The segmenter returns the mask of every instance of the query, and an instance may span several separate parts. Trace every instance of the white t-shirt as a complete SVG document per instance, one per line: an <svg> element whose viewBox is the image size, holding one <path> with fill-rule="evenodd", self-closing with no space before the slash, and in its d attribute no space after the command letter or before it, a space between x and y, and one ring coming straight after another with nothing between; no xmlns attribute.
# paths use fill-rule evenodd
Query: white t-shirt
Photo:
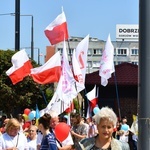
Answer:
<svg viewBox="0 0 150 150"><path fill-rule="evenodd" d="M17 148L20 150L28 150L28 147L27 140L26 136L22 133L17 134L15 137L10 136L6 133L4 133L4 134L0 136L0 149L6 149L16 147L17 144Z"/></svg>
<svg viewBox="0 0 150 150"><path fill-rule="evenodd" d="M36 150L37 148L37 139L31 140L28 139L28 146L29 150Z"/></svg>
<svg viewBox="0 0 150 150"><path fill-rule="evenodd" d="M43 138L43 134L40 132L38 132L37 137L37 142L36 140L37 144L37 145L41 145L42 140Z"/></svg>
<svg viewBox="0 0 150 150"><path fill-rule="evenodd" d="M67 138L62 142L62 146L71 145L73 145L74 144L72 138L71 133L70 135L70 131L69 134Z"/></svg>

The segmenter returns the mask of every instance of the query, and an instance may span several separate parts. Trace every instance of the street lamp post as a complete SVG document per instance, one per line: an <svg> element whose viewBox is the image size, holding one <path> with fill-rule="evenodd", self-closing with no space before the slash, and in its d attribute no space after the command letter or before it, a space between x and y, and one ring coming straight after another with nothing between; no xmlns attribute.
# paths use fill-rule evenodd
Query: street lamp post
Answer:
<svg viewBox="0 0 150 150"><path fill-rule="evenodd" d="M34 39L33 34L34 36L33 23L33 14L31 17L32 24L31 22L32 26L31 24L31 58L34 59Z"/></svg>
<svg viewBox="0 0 150 150"><path fill-rule="evenodd" d="M38 47L38 65L40 65L40 49Z"/></svg>
<svg viewBox="0 0 150 150"><path fill-rule="evenodd" d="M40 48L36 47L32 48L35 49L39 50L38 51L38 59L37 62L39 66L40 64ZM31 49L31 47L21 47L21 49Z"/></svg>
<svg viewBox="0 0 150 150"><path fill-rule="evenodd" d="M15 0L15 51L20 50L20 0Z"/></svg>
<svg viewBox="0 0 150 150"><path fill-rule="evenodd" d="M33 15L19 15L22 16L30 16L31 18L31 58L33 61L34 57L34 34L33 21Z"/></svg>
<svg viewBox="0 0 150 150"><path fill-rule="evenodd" d="M31 58L33 61L34 57L34 27L33 29L34 25L33 24L34 20L33 15L27 14L28 15L24 14L26 15L22 14L24 15L20 14L22 15L19 14L19 16L30 16L31 18ZM18 39L17 36L21 37L20 36L20 25L18 30L18 26L16 30L15 28L15 50L20 50L20 37L18 41L17 39L16 41L16 37ZM2 16L7 15L16 16L16 13L6 13L4 14L0 14L0 16Z"/></svg>

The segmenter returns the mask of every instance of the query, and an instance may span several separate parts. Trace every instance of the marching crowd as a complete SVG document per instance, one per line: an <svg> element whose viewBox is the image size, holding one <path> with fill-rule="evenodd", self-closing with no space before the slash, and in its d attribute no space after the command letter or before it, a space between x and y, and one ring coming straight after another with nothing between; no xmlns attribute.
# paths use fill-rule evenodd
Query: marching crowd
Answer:
<svg viewBox="0 0 150 150"><path fill-rule="evenodd" d="M127 123L127 117L122 118L121 122L119 122L117 117L113 110L107 107L103 107L98 113L91 118L86 119L82 117L77 113L71 113L70 120L70 124L68 124L70 130L66 138L62 141L58 140L55 131L55 127L61 122L68 123L68 118L64 117L59 117L57 113L53 111L46 113L38 119L38 126L35 120L32 120L28 125L24 126L25 122L23 117L20 113L17 118L7 118L3 116L1 121L1 125L0 132L1 132L0 139L0 150L130 150L129 141L129 135L131 132L132 136L133 146L133 150L137 150L138 132L137 120L133 122L131 128Z"/></svg>

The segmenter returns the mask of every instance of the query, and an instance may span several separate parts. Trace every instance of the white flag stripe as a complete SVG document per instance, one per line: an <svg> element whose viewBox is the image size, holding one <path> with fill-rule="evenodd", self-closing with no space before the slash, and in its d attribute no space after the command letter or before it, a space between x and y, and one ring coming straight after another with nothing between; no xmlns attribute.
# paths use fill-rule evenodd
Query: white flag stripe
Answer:
<svg viewBox="0 0 150 150"><path fill-rule="evenodd" d="M86 119L87 119L91 117L90 110L90 106L88 104L88 107L86 115Z"/></svg>
<svg viewBox="0 0 150 150"><path fill-rule="evenodd" d="M31 74L36 74L44 71L49 69L50 68L56 67L57 66L61 66L61 61L60 52L59 51L53 55L44 65L36 68L31 69Z"/></svg>
<svg viewBox="0 0 150 150"><path fill-rule="evenodd" d="M23 65L24 67L24 63L30 60L29 59L29 58L24 48L23 50L21 50L16 53L12 56L11 61L13 65L10 69L6 71L6 73L8 76L18 69L22 67Z"/></svg>
<svg viewBox="0 0 150 150"><path fill-rule="evenodd" d="M86 95L88 99L88 100L92 100L96 98L97 97L96 94L96 84L93 89L89 92L86 94Z"/></svg>
<svg viewBox="0 0 150 150"><path fill-rule="evenodd" d="M63 12L55 18L55 20L48 25L45 30L53 30L53 28L60 25L65 22L66 22L66 17L64 12Z"/></svg>

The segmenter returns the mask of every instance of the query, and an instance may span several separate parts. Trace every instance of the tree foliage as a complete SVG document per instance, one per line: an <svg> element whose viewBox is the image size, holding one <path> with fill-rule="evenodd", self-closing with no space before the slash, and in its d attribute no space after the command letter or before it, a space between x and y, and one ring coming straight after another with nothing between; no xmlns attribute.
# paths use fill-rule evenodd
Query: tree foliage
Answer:
<svg viewBox="0 0 150 150"><path fill-rule="evenodd" d="M11 59L12 55L15 54L15 51L9 50L0 50L0 110L2 110L6 113L9 114L13 114L21 112L26 108L35 109L36 104L38 104L39 109L45 108L52 97L53 93L53 85L40 85L34 82L30 76L25 77L24 80L14 85L12 83L10 79L6 74L6 71L12 66ZM32 61L33 68L38 66L36 62L34 61Z"/></svg>

